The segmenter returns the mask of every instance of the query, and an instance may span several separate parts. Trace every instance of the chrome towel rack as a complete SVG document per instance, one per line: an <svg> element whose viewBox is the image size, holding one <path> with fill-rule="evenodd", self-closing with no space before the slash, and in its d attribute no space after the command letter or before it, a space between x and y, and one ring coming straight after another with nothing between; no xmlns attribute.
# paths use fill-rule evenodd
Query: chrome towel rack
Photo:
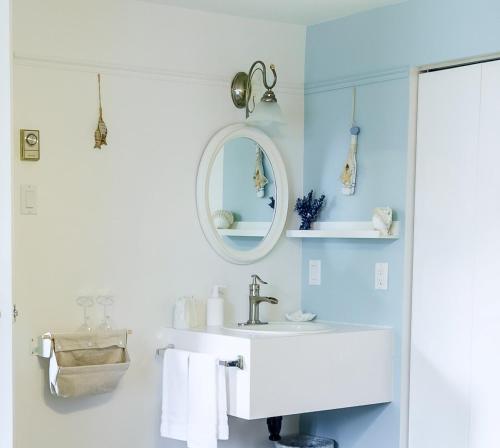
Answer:
<svg viewBox="0 0 500 448"><path fill-rule="evenodd" d="M243 356L239 355L236 360L225 361L223 360L219 360L219 365L226 367L236 367L241 370L244 370ZM166 350L170 349L174 349L176 347L172 344L168 344L167 346L159 348L156 349L155 356L157 358L161 356Z"/></svg>

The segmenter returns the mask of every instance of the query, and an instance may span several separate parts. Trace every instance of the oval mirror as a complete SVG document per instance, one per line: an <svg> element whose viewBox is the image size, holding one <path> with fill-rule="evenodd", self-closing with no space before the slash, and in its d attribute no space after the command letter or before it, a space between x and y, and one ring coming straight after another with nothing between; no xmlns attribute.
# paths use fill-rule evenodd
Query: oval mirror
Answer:
<svg viewBox="0 0 500 448"><path fill-rule="evenodd" d="M262 130L242 124L237 124L223 128L212 137L205 149L200 162L197 179L197 205L199 221L207 239L216 252L229 261L240 264L246 264L254 262L268 254L277 242L285 225L288 206L288 184L284 163L274 142Z"/></svg>

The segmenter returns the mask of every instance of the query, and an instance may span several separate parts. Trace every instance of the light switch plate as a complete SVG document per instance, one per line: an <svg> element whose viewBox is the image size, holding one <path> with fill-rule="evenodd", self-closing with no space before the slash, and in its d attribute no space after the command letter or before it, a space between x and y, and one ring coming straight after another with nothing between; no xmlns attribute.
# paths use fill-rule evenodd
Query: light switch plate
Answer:
<svg viewBox="0 0 500 448"><path fill-rule="evenodd" d="M35 185L21 185L21 214L26 215L37 215L37 190Z"/></svg>
<svg viewBox="0 0 500 448"><path fill-rule="evenodd" d="M321 285L321 260L309 260L309 285L318 286L316 285Z"/></svg>

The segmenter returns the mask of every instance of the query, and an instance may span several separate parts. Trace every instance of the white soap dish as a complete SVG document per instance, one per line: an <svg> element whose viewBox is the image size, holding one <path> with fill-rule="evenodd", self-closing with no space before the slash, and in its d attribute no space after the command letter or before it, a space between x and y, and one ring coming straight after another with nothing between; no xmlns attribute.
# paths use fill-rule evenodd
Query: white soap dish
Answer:
<svg viewBox="0 0 500 448"><path fill-rule="evenodd" d="M297 310L297 311L290 313L285 314L285 316L288 321L295 322L306 322L313 321L317 316L317 314L310 313L306 313L301 310Z"/></svg>

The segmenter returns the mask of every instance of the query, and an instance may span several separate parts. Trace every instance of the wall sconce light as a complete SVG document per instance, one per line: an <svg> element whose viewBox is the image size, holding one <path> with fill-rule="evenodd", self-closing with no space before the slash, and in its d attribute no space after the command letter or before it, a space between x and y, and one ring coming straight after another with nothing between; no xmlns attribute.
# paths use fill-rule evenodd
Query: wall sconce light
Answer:
<svg viewBox="0 0 500 448"><path fill-rule="evenodd" d="M243 72L239 72L234 76L231 86L231 95L233 103L237 108L245 108L247 121L262 124L284 124L285 122L280 106L278 105L276 97L272 89L275 87L277 80L276 70L274 64L269 65L274 78L272 83L268 85L267 78L267 69L265 65L262 61L257 61L252 64L248 73ZM259 102L255 105L255 100L252 94L252 81L254 74L259 71L262 73L262 78L263 84L266 90Z"/></svg>

